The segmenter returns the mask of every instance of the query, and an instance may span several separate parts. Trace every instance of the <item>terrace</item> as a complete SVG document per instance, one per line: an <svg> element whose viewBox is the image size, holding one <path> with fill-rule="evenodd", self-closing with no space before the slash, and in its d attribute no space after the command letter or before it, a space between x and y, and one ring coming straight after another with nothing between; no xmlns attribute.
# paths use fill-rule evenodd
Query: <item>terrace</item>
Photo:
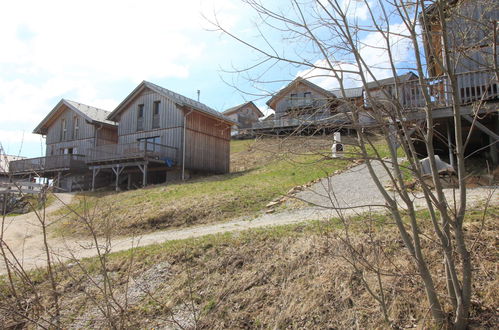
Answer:
<svg viewBox="0 0 499 330"><path fill-rule="evenodd" d="M20 175L32 173L41 174L46 174L52 172L72 171L77 172L85 170L87 167L85 163L85 156L77 154L66 154L62 155L56 155L34 158L30 158L12 161L9 164L9 172L14 175Z"/></svg>
<svg viewBox="0 0 499 330"><path fill-rule="evenodd" d="M149 140L141 140L136 142L125 144L111 144L99 146L88 150L88 155L86 161L88 165L107 164L137 161L149 161L165 163L172 165L178 161L178 150L177 148L165 145Z"/></svg>

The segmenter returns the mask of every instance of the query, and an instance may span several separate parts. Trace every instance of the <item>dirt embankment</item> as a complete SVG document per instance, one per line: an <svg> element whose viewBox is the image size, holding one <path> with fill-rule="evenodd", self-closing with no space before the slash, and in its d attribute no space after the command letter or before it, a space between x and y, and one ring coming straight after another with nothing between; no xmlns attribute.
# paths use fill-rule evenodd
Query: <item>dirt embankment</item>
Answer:
<svg viewBox="0 0 499 330"><path fill-rule="evenodd" d="M342 233L337 223L318 223L203 237L195 240L178 241L110 256L106 264L114 297L111 302L115 322L122 322L127 328L148 329L154 328L165 329L196 328L205 329L274 328L279 329L374 328L431 328L428 305L413 262L404 248L394 227L389 225L381 228L360 220L350 228L354 234L353 247L362 254L366 261L383 268L381 279L390 325L385 322L380 306L367 290L366 282L374 293L379 294L380 288L375 274L360 260L355 261L341 241ZM493 208L482 225L481 210L470 210L466 230L475 267L471 322L475 328L492 328L499 322L496 310L499 299L497 291L498 280L495 275L498 261L497 255L491 247L496 245L498 208ZM86 260L81 264L88 274L74 264L65 270L58 270L58 282L64 327L73 328L91 327L98 328L106 327L106 300L102 297L104 284L102 273L95 260ZM446 292L440 250L431 233L430 225L422 223L422 245L439 292ZM37 288L47 310L53 312L49 283L38 277ZM0 319L8 320L14 316L0 308ZM447 311L451 310L449 304L443 304ZM383 218L372 218L376 223Z"/></svg>

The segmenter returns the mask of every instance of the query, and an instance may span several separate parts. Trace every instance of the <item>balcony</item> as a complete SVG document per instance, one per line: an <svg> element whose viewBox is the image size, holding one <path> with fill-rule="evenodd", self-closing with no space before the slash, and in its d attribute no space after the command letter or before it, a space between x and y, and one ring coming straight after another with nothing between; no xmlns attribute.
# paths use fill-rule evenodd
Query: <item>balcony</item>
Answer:
<svg viewBox="0 0 499 330"><path fill-rule="evenodd" d="M86 164L94 164L117 163L138 160L157 160L172 165L176 163L178 159L178 150L177 148L148 141L144 140L126 144L112 144L99 146L88 150L88 155L86 159Z"/></svg>
<svg viewBox="0 0 499 330"><path fill-rule="evenodd" d="M432 78L426 78L423 87L418 80L412 80L398 84L398 95L400 106L409 111L413 110L415 111L426 106L426 103L423 94L424 88L428 93L433 107L438 108L452 107L451 84L447 76ZM456 75L456 80L460 105L466 105L475 102L493 100L499 98L499 86L494 74L490 69L481 71L458 73ZM394 92L390 93L391 90L395 90L394 85L389 86L384 86L383 92L380 91L376 92L372 99L379 100L395 100ZM366 106L369 107L369 103L366 99Z"/></svg>
<svg viewBox="0 0 499 330"><path fill-rule="evenodd" d="M254 129L262 129L285 128L293 127L306 126L312 124L318 124L322 123L327 124L325 123L331 124L335 120L334 117L328 114L320 113L316 114L307 114L300 116L297 118L284 118L273 120L267 120L259 122L253 124L251 128Z"/></svg>
<svg viewBox="0 0 499 330"><path fill-rule="evenodd" d="M23 159L9 162L9 173L14 174L41 173L71 170L72 171L80 171L86 169L85 159L85 155L70 154L56 155L43 157Z"/></svg>

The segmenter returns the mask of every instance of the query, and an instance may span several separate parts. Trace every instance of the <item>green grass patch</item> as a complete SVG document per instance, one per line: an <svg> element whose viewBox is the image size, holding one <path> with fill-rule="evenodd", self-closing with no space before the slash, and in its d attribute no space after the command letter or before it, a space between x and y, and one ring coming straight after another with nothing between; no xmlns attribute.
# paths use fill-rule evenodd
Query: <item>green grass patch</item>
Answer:
<svg viewBox="0 0 499 330"><path fill-rule="evenodd" d="M71 206L76 212L87 215L99 233L104 233L108 228L112 228L114 233L126 235L139 232L198 224L224 221L238 217L252 215L261 210L270 201L286 193L291 188L326 176L347 166L350 161L323 157L330 142L312 138L304 138L287 141L272 139L261 141L245 140L232 142L231 154L234 171L228 174L209 176L191 180L186 182L155 186L119 193L86 193L78 196ZM69 216L56 227L56 234L75 235L87 234L85 225L74 216Z"/></svg>

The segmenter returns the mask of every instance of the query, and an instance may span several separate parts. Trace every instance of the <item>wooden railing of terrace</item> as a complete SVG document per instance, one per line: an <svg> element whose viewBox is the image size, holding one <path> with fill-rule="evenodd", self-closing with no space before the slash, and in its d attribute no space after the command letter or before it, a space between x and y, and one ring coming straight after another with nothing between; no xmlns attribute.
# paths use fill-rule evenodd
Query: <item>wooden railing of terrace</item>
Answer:
<svg viewBox="0 0 499 330"><path fill-rule="evenodd" d="M76 154L66 154L62 155L57 155L34 158L30 158L12 161L9 164L9 172L13 175L27 173L41 173L49 171L75 170L77 171L86 169L85 156Z"/></svg>
<svg viewBox="0 0 499 330"><path fill-rule="evenodd" d="M169 161L175 163L178 161L178 150L177 148L148 141L137 141L137 142L125 144L114 144L104 145L89 149L89 153L86 159L87 164L112 163L133 160L156 160Z"/></svg>

